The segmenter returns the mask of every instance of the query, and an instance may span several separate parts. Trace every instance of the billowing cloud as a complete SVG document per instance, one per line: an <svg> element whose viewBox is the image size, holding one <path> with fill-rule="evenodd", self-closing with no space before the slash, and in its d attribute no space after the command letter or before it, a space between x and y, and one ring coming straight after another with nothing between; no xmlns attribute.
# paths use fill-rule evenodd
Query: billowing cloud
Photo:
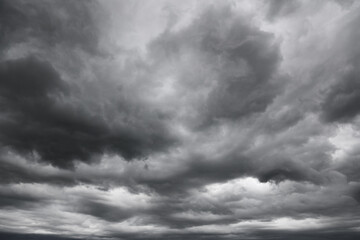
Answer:
<svg viewBox="0 0 360 240"><path fill-rule="evenodd" d="M252 114L264 111L280 91L281 76L277 73L277 68L281 59L278 47L272 34L263 31L252 25L250 21L240 16L227 6L220 6L219 8L209 7L190 25L176 31L167 30L150 43L150 54L162 65L166 65L165 74L174 79L172 84L190 98L184 99L189 105L184 111L193 112L198 117L200 126L212 124L216 121L231 119L238 120ZM196 108L191 110L192 106Z"/></svg>
<svg viewBox="0 0 360 240"><path fill-rule="evenodd" d="M11 60L2 63L0 75L2 80L1 85L1 100L4 116L0 123L2 131L1 137L3 145L11 147L18 151L30 154L40 155L41 159L63 167L71 165L73 160L89 161L94 154L100 154L106 151L113 152L118 152L127 158L141 156L150 149L160 149L172 140L161 133L163 127L159 126L156 133L151 131L140 133L134 133L134 123L124 123L114 126L101 116L95 116L90 111L95 111L97 107L78 106L75 94L79 94L75 87L61 80L59 73L47 62L43 62L34 57L28 57L23 59ZM112 117L116 118L128 110L122 110L119 102L109 103L111 108L118 109ZM150 142L141 134L148 134L153 135ZM156 128L156 122L150 123L153 119L149 119L149 126ZM143 126L135 126L140 128L145 127L148 123Z"/></svg>
<svg viewBox="0 0 360 240"><path fill-rule="evenodd" d="M337 78L336 82L331 85L328 90L325 97L322 108L323 112L323 118L329 122L347 122L353 120L359 114L360 110L357 103L359 98L359 72L358 70L360 62L360 53L358 49L358 41L360 37L359 32L355 26L360 22L360 17L358 14L354 14L353 19L350 20L342 26L347 28L339 32L348 37L341 42L340 48L341 52L338 54L343 54L342 59L343 62L336 77Z"/></svg>
<svg viewBox="0 0 360 240"><path fill-rule="evenodd" d="M13 239L309 239L359 239L360 182L359 171L359 95L359 4L354 1L312 1L308 0L277 1L137 1L110 0L106 1L8 0L0 3L0 238Z"/></svg>
<svg viewBox="0 0 360 240"><path fill-rule="evenodd" d="M163 149L174 141L166 131L166 127L162 122L160 113L150 113L145 109L138 113L136 109L147 108L143 104L134 102L127 104L127 99L120 90L121 86L107 84L103 88L99 79L93 82L79 83L78 79L71 78L84 78L86 73L75 69L76 73L66 73L62 71L74 71L65 65L68 59L57 56L45 56L48 50L50 55L62 50L66 51L70 49L90 52L88 57L96 57L93 52L101 50L96 46L99 38L95 24L91 23L92 18L90 10L95 11L97 4L90 2L86 3L82 1L76 3L66 2L60 9L56 8L58 2L40 2L24 3L20 1L10 2L4 1L2 10L6 12L4 16L4 27L6 42L12 42L7 58L13 58L11 52L16 44L30 44L27 51L28 56L2 61L0 66L1 86L1 107L3 111L3 116L0 124L2 131L1 138L2 144L23 153L53 164L62 167L72 167L75 160L89 162L97 155L107 152L120 154L129 159L137 157L143 157L150 151ZM73 68L83 68L82 63L85 59L81 57ZM102 98L104 94L109 94L106 99ZM78 8L80 14L73 13ZM54 52L49 48L59 48ZM11 27L12 23L20 27ZM93 114L100 110L102 114ZM26 7L34 10L25 11ZM33 49L32 44L39 45ZM75 53L70 53L69 58ZM22 37L16 40L16 36Z"/></svg>
<svg viewBox="0 0 360 240"><path fill-rule="evenodd" d="M340 78L338 83L332 86L331 87L329 92L326 97L323 107L324 112L324 116L327 121L347 121L351 120L357 116L360 111L357 103L360 97L359 92L359 86L358 79L359 73L355 70L350 70L350 72L345 74L342 78Z"/></svg>

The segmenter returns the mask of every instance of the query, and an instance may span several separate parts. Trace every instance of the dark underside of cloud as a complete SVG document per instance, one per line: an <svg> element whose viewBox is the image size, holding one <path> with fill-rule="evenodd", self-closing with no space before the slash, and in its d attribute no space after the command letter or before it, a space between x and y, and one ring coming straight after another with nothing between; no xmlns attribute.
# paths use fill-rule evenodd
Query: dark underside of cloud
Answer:
<svg viewBox="0 0 360 240"><path fill-rule="evenodd" d="M95 102L95 106L85 106L81 103L82 99L76 99L84 91L88 91L77 84L67 82L62 79L61 75L54 67L50 60L44 58L40 50L37 53L14 60L3 60L0 64L0 104L2 115L0 122L1 133L0 137L2 146L9 147L22 154L35 159L39 156L41 160L63 168L72 168L74 160L90 162L98 155L105 153L116 153L128 159L145 157L149 152L164 149L174 141L165 131L160 120L154 119L137 120L138 123L124 122L115 126L105 120L103 116L94 114L99 106L110 105L113 111L112 117L116 118L120 115L129 118L140 118L144 116L130 116L133 108L140 108L127 103L121 97L122 92L116 92L120 97L108 103ZM96 11L97 2L71 1L58 2L44 1L1 1L1 41L5 42L0 46L6 48L8 44L16 45L22 43L35 42L35 50L39 46L47 51L55 47L66 49L76 49L90 53L97 52L98 30L90 11ZM95 86L101 82L89 86L99 92L100 86Z"/></svg>
<svg viewBox="0 0 360 240"><path fill-rule="evenodd" d="M354 119L360 112L360 107L359 103L360 99L360 89L359 72L356 65L353 69L346 73L331 87L329 92L326 96L323 106L323 116L326 121L331 122L348 122Z"/></svg>
<svg viewBox="0 0 360 240"><path fill-rule="evenodd" d="M128 159L143 156L147 151L160 149L166 145L167 139L161 136L151 136L151 142L146 141L147 136L142 136L125 127L113 128L100 118L89 116L75 105L65 103L74 93L71 86L62 80L51 64L33 57L28 57L22 59L5 61L0 64L0 88L0 101L3 117L0 122L1 132L0 136L2 144L10 147L21 153L32 155L39 154L41 159L61 167L71 167L73 160L90 162L92 156L106 152L113 153L118 153Z"/></svg>

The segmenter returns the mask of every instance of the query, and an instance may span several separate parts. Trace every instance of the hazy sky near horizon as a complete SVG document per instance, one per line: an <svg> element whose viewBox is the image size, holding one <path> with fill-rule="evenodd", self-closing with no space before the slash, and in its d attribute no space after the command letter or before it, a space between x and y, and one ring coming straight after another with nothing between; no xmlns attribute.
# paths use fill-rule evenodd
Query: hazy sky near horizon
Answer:
<svg viewBox="0 0 360 240"><path fill-rule="evenodd" d="M333 239L352 240L360 237L360 2L348 0L184 0L180 1L162 0L0 0L0 239L109 240L174 239L210 240L255 239L304 240Z"/></svg>

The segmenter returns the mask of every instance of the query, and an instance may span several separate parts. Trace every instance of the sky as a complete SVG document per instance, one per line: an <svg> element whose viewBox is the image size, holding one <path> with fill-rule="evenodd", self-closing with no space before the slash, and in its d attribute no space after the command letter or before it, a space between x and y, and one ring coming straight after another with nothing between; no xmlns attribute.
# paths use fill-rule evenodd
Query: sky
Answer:
<svg viewBox="0 0 360 240"><path fill-rule="evenodd" d="M360 238L360 1L343 0L135 0L0 0L0 239L17 240L234 240L266 239L279 240L353 240Z"/></svg>

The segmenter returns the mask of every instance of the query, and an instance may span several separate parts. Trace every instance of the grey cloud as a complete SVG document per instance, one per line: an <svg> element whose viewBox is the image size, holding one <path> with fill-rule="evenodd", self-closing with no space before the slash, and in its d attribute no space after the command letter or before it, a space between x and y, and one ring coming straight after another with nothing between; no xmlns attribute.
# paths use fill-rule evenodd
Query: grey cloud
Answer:
<svg viewBox="0 0 360 240"><path fill-rule="evenodd" d="M351 196L360 204L360 185L358 181L356 182L350 182L350 186L349 191Z"/></svg>
<svg viewBox="0 0 360 240"><path fill-rule="evenodd" d="M43 161L64 168L73 168L75 161L93 162L104 153L120 154L127 159L141 158L154 151L163 150L175 142L164 121L164 114L147 106L146 102L140 102L125 89L119 84L108 80L109 73L98 70L100 64L106 64L108 55L104 56L98 53L102 52L100 44L103 10L97 1L40 1L1 1L0 10L1 48L3 48L0 65L0 104L2 111L0 126L1 132L0 137L2 146L9 147L31 159ZM14 53L14 49L21 49L21 43L24 50L20 53ZM88 59L96 60L97 64L89 64Z"/></svg>
<svg viewBox="0 0 360 240"><path fill-rule="evenodd" d="M27 194L15 192L10 189L0 189L0 198L1 196L0 204L0 208L4 209L8 208L23 209L30 209L40 205L44 205L44 199L40 197L34 195L32 196Z"/></svg>
<svg viewBox="0 0 360 240"><path fill-rule="evenodd" d="M336 3L344 9L346 9L350 7L354 4L354 0L331 0L320 2L315 1L293 0L273 0L269 1L265 1L266 7L267 7L266 18L271 22L284 18L291 17L297 14L305 14L303 15L311 14L312 10L308 7L312 5L312 7L316 7L318 9L323 7L329 4Z"/></svg>
<svg viewBox="0 0 360 240"><path fill-rule="evenodd" d="M346 175L349 181L353 181L357 182L360 181L360 176L359 172L360 168L360 153L358 149L359 145L357 145L359 144L355 145L353 149L351 149L344 159L337 164L336 169L337 170Z"/></svg>
<svg viewBox="0 0 360 240"><path fill-rule="evenodd" d="M149 47L153 56L161 62L170 60L182 64L181 60L184 55L196 53L194 57L198 68L204 71L204 75L200 75L195 71L179 75L180 85L190 92L195 88L211 86L206 98L201 100L196 111L200 111L202 126L211 125L218 119L238 120L246 117L254 113L263 112L281 90L280 78L277 74L277 68L281 59L278 47L272 34L261 31L234 13L227 7L221 7L217 9L210 7L197 19L189 26L176 32L166 31L151 43ZM224 23L227 27L223 28Z"/></svg>
<svg viewBox="0 0 360 240"><path fill-rule="evenodd" d="M291 180L319 184L323 184L327 182L321 171L329 166L330 155L333 149L329 143L324 143L320 142L317 144L310 142L310 138L315 138L321 134L325 134L323 130L319 127L321 123L314 123L308 119L304 119L290 129L286 129L279 133L278 132L268 134L263 132L260 126L247 133L243 133L242 138L234 138L238 140L230 149L220 149L221 153L212 154L192 152L183 155L183 158L179 158L177 161L182 162L184 167L178 171L163 178L152 177L140 177L137 181L153 188L160 192L171 193L181 192L215 182L223 182L240 177L251 176L258 178L263 182L272 181L279 182L287 180ZM255 147L253 143L259 135L268 140L258 147ZM302 147L300 153L297 149L300 144ZM152 172L151 168L147 171Z"/></svg>
<svg viewBox="0 0 360 240"><path fill-rule="evenodd" d="M39 46L55 47L58 43L63 44L73 48L78 47L88 51L96 52L98 42L98 35L100 31L97 20L94 13L98 12L99 6L96 1L70 1L66 0L61 2L44 0L26 1L19 0L11 1L3 0L0 4L0 23L1 29L0 46L3 51L11 45L23 42L32 41L38 42Z"/></svg>
<svg viewBox="0 0 360 240"><path fill-rule="evenodd" d="M301 3L297 0L273 0L268 2L269 6L268 7L267 18L270 20L274 20L277 18L281 17L285 17L290 14L295 12L300 6Z"/></svg>
<svg viewBox="0 0 360 240"><path fill-rule="evenodd" d="M324 180L320 173L313 167L309 163L309 165L290 159L283 159L279 156L275 157L270 157L263 162L263 166L257 169L255 176L257 176L260 182L266 182L271 181L280 182L285 180L302 181L307 181L318 184L323 183Z"/></svg>
<svg viewBox="0 0 360 240"><path fill-rule="evenodd" d="M29 166L14 163L14 162L8 159L5 160L6 156L2 156L1 163L0 173L2 177L1 178L1 184L18 183L45 183L64 186L69 185L73 185L78 182L75 177L71 174L64 174L60 173L50 174L46 172L48 170L42 171L34 171L33 169L29 169Z"/></svg>
<svg viewBox="0 0 360 240"><path fill-rule="evenodd" d="M51 75L47 81L43 75L37 76L44 85L30 90L42 92L35 99L32 95L28 97L33 103L29 106L29 101L14 101L4 93L4 107L9 106L9 120L2 123L4 131L3 136L3 143L21 152L30 153L35 150L43 160L62 167L73 167L73 159L89 162L94 155L109 152L119 153L126 158L144 156L154 150L164 149L174 141L166 132L163 120L157 119L152 115L135 115L134 118L143 118L138 125L121 124L120 129L112 127L101 117L91 116L87 111L98 111L94 107L72 104L64 106L62 98L71 98L78 93L72 83L63 81L50 63L42 62L33 57L20 60L14 60L2 64L9 65L15 70L3 69L4 78L13 78L20 84L27 76L16 73L21 69L23 73L29 71L26 64L31 64L40 69L50 68ZM200 49L203 56L210 59L201 64L212 64L217 69L215 85L205 102L206 109L199 108L201 117L205 116L202 124L213 124L216 119L230 119L238 120L254 113L264 111L279 91L280 85L274 80L279 62L281 59L278 48L271 34L263 32L244 22L227 8L218 10L211 8L206 10L200 18L187 28L177 33L170 33L166 32L149 45L154 57L160 62L166 60L161 54L169 54L175 58L181 56L182 52L194 49ZM189 171L173 177L173 181L178 182L183 178L187 178L191 182L205 182L204 179L225 180L244 174L249 171L247 165L252 165L235 156L224 156L230 159L221 163L220 159L212 165L209 161L195 161L189 165ZM121 92L115 92L110 94L120 94L110 108L113 112L109 114L110 118L117 117L117 114L130 116L133 112L131 102L121 97ZM221 24L217 17L228 18L229 28L222 34ZM98 85L83 84L82 88L97 92ZM20 90L6 85L4 89L8 95ZM27 131L17 131L25 119L28 123ZM155 129L149 133L140 134L139 129ZM147 106L139 106L135 104L134 108L143 109ZM214 26L210 26L207 22L215 22ZM182 38L187 34L192 38ZM225 168L220 173L217 168ZM169 187L171 183L163 183ZM56 95L50 95L51 91Z"/></svg>
<svg viewBox="0 0 360 240"><path fill-rule="evenodd" d="M273 169L270 170L261 174L259 178L260 181L263 182L267 182L271 180L273 180L276 182L284 181L285 180L289 179L293 180L298 181L306 179L303 175L303 173L299 171L296 170L298 169L294 169L284 166L282 167L280 167Z"/></svg>
<svg viewBox="0 0 360 240"><path fill-rule="evenodd" d="M246 240L255 239L272 239L285 240L289 239L300 240L327 240L336 239L353 240L359 238L359 233L353 230L333 232L335 231L320 231L313 230L297 232L290 231L270 230L259 230L261 231L248 234L243 234L236 236L232 234L212 234L190 233L173 234L169 234L158 236L135 236L131 234L116 234L114 233L112 237L118 239L144 240L161 239L176 240L180 240L186 238L197 240L202 240L206 239L211 240L215 240L220 238L229 239L237 239L240 235L242 239ZM27 239L34 240L81 240L87 238L73 238L65 237L43 234L25 234L13 233L1 232L0 236L5 239L14 240L23 240ZM98 240L103 239L107 239L106 237L96 236L92 238Z"/></svg>
<svg viewBox="0 0 360 240"><path fill-rule="evenodd" d="M17 233L5 232L1 232L0 235L1 238L11 240L23 240L27 239L32 240L79 240L82 238L74 238L62 236L58 236L51 234L35 234Z"/></svg>
<svg viewBox="0 0 360 240"><path fill-rule="evenodd" d="M130 217L136 214L136 212L132 212L125 209L121 209L120 207L113 206L99 202L93 201L82 201L78 210L78 212L91 215L111 222L117 222L125 220Z"/></svg>
<svg viewBox="0 0 360 240"><path fill-rule="evenodd" d="M359 237L359 233L355 231L350 230L330 231L318 231L314 230L295 232L297 233L290 231L278 231L264 230L254 234L258 239L277 239L281 240L285 239L304 240L321 240L321 239L325 240L336 239L340 238L349 240L353 239L357 239Z"/></svg>
<svg viewBox="0 0 360 240"><path fill-rule="evenodd" d="M342 6L342 7L347 8L351 7L354 3L356 1L352 0L335 0L335 2Z"/></svg>
<svg viewBox="0 0 360 240"><path fill-rule="evenodd" d="M343 16L353 5L341 8L335 4L317 2L311 6L320 6L309 15L298 11L300 1L271 1L263 4L270 9L267 13L250 8L223 3L193 5L186 2L185 12L178 12L176 18L153 25L153 3L158 7L162 2L135 2L128 9L144 8L140 15L136 12L117 18L102 15L101 1L39 1L0 1L0 56L0 231L19 231L19 234L0 232L0 238L13 239L77 239L333 239L356 239L359 220L355 213L360 209L358 150L347 152L343 160L338 162L333 156L336 146L330 143L337 127L344 123L354 126L360 110L355 103L359 100L357 77L359 64L358 37L353 18L343 41L318 43L317 30L309 27L305 35L291 33L304 31L297 24L306 18L315 29L329 12L337 16L323 32L335 36ZM117 44L126 45L126 38L116 39L120 35L137 35L131 31L133 22L143 25L144 32L154 37L145 47L145 51L117 49ZM319 44L330 47L324 50L337 53L317 57L318 52L302 54L305 50L322 48ZM102 29L104 22L120 20L129 22L124 33L118 21ZM30 231L51 232L59 236L30 234ZM178 1L163 3L176 12ZM332 84L321 74L338 77ZM111 53L99 54L104 46ZM341 59L323 59L337 55ZM317 68L330 62L331 67Z"/></svg>
<svg viewBox="0 0 360 240"><path fill-rule="evenodd" d="M355 68L340 78L337 83L330 87L329 93L327 94L322 106L323 116L324 119L329 122L346 122L350 121L356 117L360 113L360 108L358 103L360 99L360 84L358 79L359 73Z"/></svg>
<svg viewBox="0 0 360 240"><path fill-rule="evenodd" d="M163 148L171 142L171 138L167 137L157 122L151 119L148 126L157 127L158 132L151 132L135 133L133 125L124 126L113 128L99 116L90 116L87 111L79 110L76 104L69 105L64 103L66 99L77 93L75 88L64 82L50 63L41 61L34 57L29 57L23 59L13 60L1 63L0 69L1 83L1 105L3 109L3 118L0 124L2 131L1 136L2 144L11 147L20 152L27 154L39 154L41 159L61 167L72 167L74 159L89 162L94 155L109 152L118 153L129 159L143 156L149 151ZM123 110L117 108L114 102L116 112L112 115L122 114ZM143 126L135 126L139 128L147 128L145 121Z"/></svg>
<svg viewBox="0 0 360 240"><path fill-rule="evenodd" d="M359 45L360 33L357 28L360 21L360 17L357 10L349 13L350 18L343 25L338 34L345 36L343 40L339 41L336 45L339 54L343 60L338 68L338 72L335 76L336 80L326 91L322 105L322 118L328 122L349 122L355 119L360 111L357 103L360 98L359 89L360 91L359 79L359 73L358 69L360 65L360 58Z"/></svg>
<svg viewBox="0 0 360 240"><path fill-rule="evenodd" d="M135 179L137 182L148 186L162 194L173 195L175 196L184 194L190 189L195 189L211 183L220 182L225 182L229 180L241 177L252 176L257 178L262 182L273 181L277 183L287 180L291 180L303 182L310 182L318 184L322 184L326 181L320 173L310 165L303 164L299 164L290 159L273 159L273 157L264 157L264 159L257 159L246 156L242 156L235 152L230 152L222 157L209 159L209 157L195 155L188 159L189 163L185 169L168 177L159 179L153 178L143 178Z"/></svg>
<svg viewBox="0 0 360 240"><path fill-rule="evenodd" d="M138 178L136 182L146 185L163 194L169 194L180 195L185 194L187 190L203 186L203 185L215 182L221 182L241 176L252 174L254 166L252 160L244 156L238 155L232 152L230 154L219 158L212 158L208 156L199 155L195 154L191 154L188 158L182 160L188 162L185 168L167 177L158 179L156 178Z"/></svg>

